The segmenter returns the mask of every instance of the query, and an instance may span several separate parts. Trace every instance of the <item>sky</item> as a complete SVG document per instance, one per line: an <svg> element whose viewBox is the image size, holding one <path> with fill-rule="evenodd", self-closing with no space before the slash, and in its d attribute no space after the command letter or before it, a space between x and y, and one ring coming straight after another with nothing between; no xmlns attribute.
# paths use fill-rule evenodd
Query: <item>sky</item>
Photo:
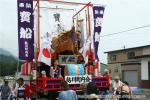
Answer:
<svg viewBox="0 0 150 100"><path fill-rule="evenodd" d="M150 8L149 3L150 5L150 0L82 0L82 2L91 2L97 4L105 5L105 9L103 21L102 25L102 29L101 36L114 33L142 26L149 25L150 25ZM0 48L3 48L9 51L16 56L18 56L18 46L17 19L17 0L0 0ZM103 52L121 49L125 46L126 48L135 47L146 45L150 45L150 27L146 27L141 29L130 31L123 33L102 37L101 37L100 42L99 51L99 55L101 62L106 63L107 63L107 55ZM81 0L69 0L67 1L72 1L81 2Z"/></svg>

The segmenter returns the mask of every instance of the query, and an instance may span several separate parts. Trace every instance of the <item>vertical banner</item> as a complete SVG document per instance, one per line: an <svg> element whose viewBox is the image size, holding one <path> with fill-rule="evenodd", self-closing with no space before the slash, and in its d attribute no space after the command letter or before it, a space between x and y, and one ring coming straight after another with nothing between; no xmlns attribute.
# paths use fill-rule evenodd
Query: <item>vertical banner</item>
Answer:
<svg viewBox="0 0 150 100"><path fill-rule="evenodd" d="M32 60L34 57L34 33L33 28L34 24L33 13L33 0L19 0L17 1L18 13L18 36L19 52L19 59L24 60Z"/></svg>
<svg viewBox="0 0 150 100"><path fill-rule="evenodd" d="M84 31L84 20L82 18L81 20L77 20L77 27L76 25L77 29L75 29L79 32L80 32L81 35L80 36L82 47L85 41L83 40L85 40Z"/></svg>
<svg viewBox="0 0 150 100"><path fill-rule="evenodd" d="M98 49L100 38L101 29L101 25L103 17L104 11L104 7L102 6L93 6L93 11L94 25L94 33L93 38L94 42L94 46L95 58L99 60L98 56L97 52L98 54Z"/></svg>

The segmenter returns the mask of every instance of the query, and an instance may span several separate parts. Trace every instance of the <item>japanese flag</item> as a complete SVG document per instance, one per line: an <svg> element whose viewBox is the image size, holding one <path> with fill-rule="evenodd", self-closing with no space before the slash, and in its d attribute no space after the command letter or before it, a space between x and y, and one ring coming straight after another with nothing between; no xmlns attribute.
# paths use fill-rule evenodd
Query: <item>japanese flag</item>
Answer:
<svg viewBox="0 0 150 100"><path fill-rule="evenodd" d="M88 62L89 53L90 47L90 41L91 43L90 38L88 38L85 42L83 48L83 55L85 62L86 65Z"/></svg>
<svg viewBox="0 0 150 100"><path fill-rule="evenodd" d="M45 63L47 65L51 66L51 51L50 53L51 45L51 37L48 32L47 32L45 37L42 38L42 42L39 55L38 57L38 61Z"/></svg>
<svg viewBox="0 0 150 100"><path fill-rule="evenodd" d="M47 48L42 48L39 54L38 61L45 63L45 64L50 66L51 64L51 54L49 49Z"/></svg>

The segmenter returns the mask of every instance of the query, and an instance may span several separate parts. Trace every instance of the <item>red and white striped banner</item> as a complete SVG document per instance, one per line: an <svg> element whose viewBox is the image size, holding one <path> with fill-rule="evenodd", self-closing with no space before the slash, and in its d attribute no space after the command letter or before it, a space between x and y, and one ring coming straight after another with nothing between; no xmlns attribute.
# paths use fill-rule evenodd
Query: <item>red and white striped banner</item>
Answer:
<svg viewBox="0 0 150 100"><path fill-rule="evenodd" d="M21 65L21 75L30 75L32 70L33 62L27 62Z"/></svg>

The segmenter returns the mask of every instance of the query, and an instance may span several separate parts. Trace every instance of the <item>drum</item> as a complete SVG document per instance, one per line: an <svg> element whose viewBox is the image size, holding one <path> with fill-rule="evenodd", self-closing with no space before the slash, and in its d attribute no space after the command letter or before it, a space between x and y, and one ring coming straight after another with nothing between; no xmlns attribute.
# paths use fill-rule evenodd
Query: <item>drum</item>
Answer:
<svg viewBox="0 0 150 100"><path fill-rule="evenodd" d="M81 75L84 75L84 68L82 64L67 64L65 67L64 71L64 75L67 76Z"/></svg>

